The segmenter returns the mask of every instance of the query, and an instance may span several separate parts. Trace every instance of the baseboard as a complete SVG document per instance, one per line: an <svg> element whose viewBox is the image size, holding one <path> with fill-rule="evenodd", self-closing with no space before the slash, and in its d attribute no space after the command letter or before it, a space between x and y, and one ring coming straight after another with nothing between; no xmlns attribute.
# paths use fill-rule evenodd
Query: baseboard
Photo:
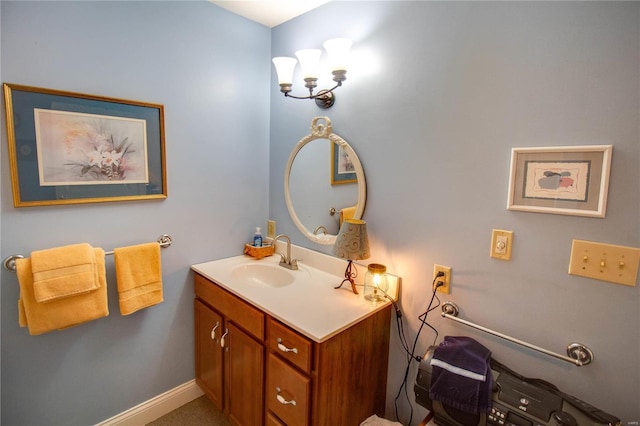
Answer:
<svg viewBox="0 0 640 426"><path fill-rule="evenodd" d="M194 379L153 398L150 399L136 406L98 424L95 426L137 426L144 425L203 395L203 392L196 383Z"/></svg>

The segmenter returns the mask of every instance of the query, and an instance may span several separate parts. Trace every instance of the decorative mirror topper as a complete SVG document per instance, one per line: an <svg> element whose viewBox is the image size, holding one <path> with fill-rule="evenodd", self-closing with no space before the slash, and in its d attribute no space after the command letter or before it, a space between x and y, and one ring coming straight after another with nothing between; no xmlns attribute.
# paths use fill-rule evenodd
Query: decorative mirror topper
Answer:
<svg viewBox="0 0 640 426"><path fill-rule="evenodd" d="M333 133L331 122L328 117L316 117L312 119L310 133L298 142L290 154L285 171L284 180L285 199L287 208L294 223L303 235L312 241L321 244L334 245L337 232L339 218L330 214L332 207L349 210L349 218L361 219L364 211L366 200L366 183L363 168L354 150L344 139ZM317 156L309 157L301 154L301 150L311 142L318 139L327 141L333 146L342 150L350 159L357 182L357 200L350 198L348 203L343 200L341 204L335 205L335 198L344 193L345 185L332 186L325 179L318 179L316 175L306 180L306 185L296 181L306 177L315 169L322 169L328 171L324 166L324 161L320 162ZM305 177L297 165L296 180L292 179L292 170L295 159L303 165ZM301 195L300 192L304 192L303 204L298 197L298 212L294 207L293 199L295 194ZM322 204L311 212L307 208L313 203ZM319 146L315 144L304 151L313 150ZM312 164L304 162L310 159L314 160Z"/></svg>

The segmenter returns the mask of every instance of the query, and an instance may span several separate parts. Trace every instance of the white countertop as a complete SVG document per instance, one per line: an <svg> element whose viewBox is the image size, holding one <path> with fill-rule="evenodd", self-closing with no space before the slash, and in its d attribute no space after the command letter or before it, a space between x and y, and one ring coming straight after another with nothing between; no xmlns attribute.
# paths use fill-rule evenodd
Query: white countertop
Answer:
<svg viewBox="0 0 640 426"><path fill-rule="evenodd" d="M358 287L358 295L354 294L348 281L339 289L333 289L340 284L344 277L326 272L309 264L319 265L317 255L327 257L330 264L327 269L335 272L336 266L346 267L346 262L309 250L299 248L293 252L293 259L302 254L298 262L299 270L291 272L304 279L287 286L276 288L263 287L240 282L232 277L233 267L253 262L258 262L278 265L280 258L278 254L258 260L249 256L244 255L192 265L191 269L200 274L311 339L320 343L327 340L352 325L389 305L389 300L375 305L362 297L362 287ZM359 266L359 276L364 276L367 267ZM277 251L281 252L279 244Z"/></svg>

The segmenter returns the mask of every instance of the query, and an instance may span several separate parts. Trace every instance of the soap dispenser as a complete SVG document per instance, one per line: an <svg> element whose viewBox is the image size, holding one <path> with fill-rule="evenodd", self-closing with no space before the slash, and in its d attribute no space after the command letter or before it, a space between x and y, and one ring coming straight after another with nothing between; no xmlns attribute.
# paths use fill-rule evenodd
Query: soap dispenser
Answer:
<svg viewBox="0 0 640 426"><path fill-rule="evenodd" d="M253 243L254 247L262 247L263 245L261 230L261 228L260 227L256 227L256 230L253 239Z"/></svg>

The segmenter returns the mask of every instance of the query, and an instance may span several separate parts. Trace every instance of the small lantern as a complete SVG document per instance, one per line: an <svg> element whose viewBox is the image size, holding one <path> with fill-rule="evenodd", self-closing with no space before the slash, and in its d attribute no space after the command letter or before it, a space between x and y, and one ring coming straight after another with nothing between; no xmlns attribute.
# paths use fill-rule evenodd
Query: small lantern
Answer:
<svg viewBox="0 0 640 426"><path fill-rule="evenodd" d="M385 265L377 264L373 263L368 265L368 269L365 275L364 284L364 298L374 303L385 301L385 295L389 288Z"/></svg>

